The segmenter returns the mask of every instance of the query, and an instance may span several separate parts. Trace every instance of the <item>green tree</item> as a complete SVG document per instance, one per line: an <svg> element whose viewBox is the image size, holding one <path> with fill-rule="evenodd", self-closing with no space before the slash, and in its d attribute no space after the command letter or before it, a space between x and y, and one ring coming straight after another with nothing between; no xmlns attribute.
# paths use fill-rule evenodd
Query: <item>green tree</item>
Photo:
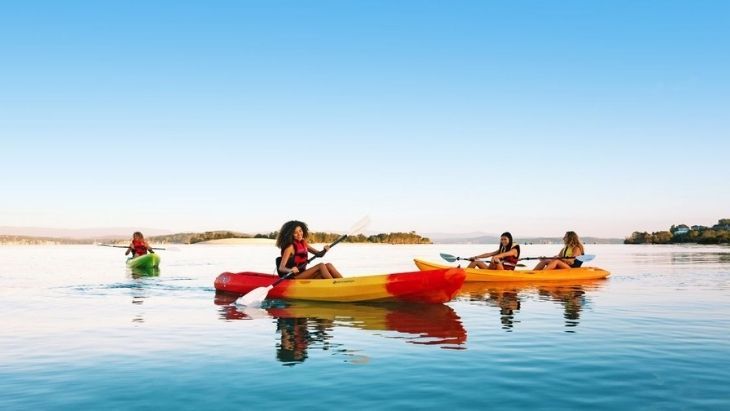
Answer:
<svg viewBox="0 0 730 411"><path fill-rule="evenodd" d="M669 244L672 240L673 236L672 235L669 231L663 231L659 232L656 232L652 234L652 243L657 244Z"/></svg>

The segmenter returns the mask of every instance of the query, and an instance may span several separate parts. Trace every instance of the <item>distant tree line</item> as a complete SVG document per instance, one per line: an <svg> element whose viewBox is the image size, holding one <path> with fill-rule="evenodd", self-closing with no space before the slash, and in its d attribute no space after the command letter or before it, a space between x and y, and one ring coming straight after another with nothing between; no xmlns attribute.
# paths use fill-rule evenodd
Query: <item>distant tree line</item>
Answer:
<svg viewBox="0 0 730 411"><path fill-rule="evenodd" d="M247 234L230 231L207 231L200 233L180 233L168 235L153 236L148 238L149 241L157 243L172 243L193 244L206 241L233 238L251 238L251 235Z"/></svg>
<svg viewBox="0 0 730 411"><path fill-rule="evenodd" d="M0 235L0 244L17 245L45 245L68 244L88 244L90 240L43 237L24 236L14 235Z"/></svg>
<svg viewBox="0 0 730 411"><path fill-rule="evenodd" d="M420 236L413 231L407 233L401 232L383 233L374 235L366 236L362 234L354 235L346 237L342 242L355 243L371 243L394 244L433 244L429 238ZM308 242L313 243L330 243L339 238L342 234L321 232L310 232ZM256 234L253 238L264 238L275 239L278 235L278 230L267 234Z"/></svg>
<svg viewBox="0 0 730 411"><path fill-rule="evenodd" d="M730 243L730 218L719 219L717 224L710 227L698 225L688 226L684 224L676 225L672 225L668 231L662 231L650 233L646 232L633 232L630 237L626 238L624 244L668 244L687 243L710 244L719 244Z"/></svg>
<svg viewBox="0 0 730 411"><path fill-rule="evenodd" d="M254 235L230 231L220 230L222 231L208 231L199 233L191 232L146 237L148 241L154 244L163 244L167 243L178 244L193 244L211 240L235 238L259 238L276 239L278 231L271 232L267 234L258 234ZM102 241L106 243L117 244L128 244L130 239L120 239L122 238L84 239L54 238L10 235L0 235L0 244L90 244ZM408 233L401 232L385 233L367 236L360 234L347 237L343 242L356 243L405 244L433 244L429 238L423 237L412 231ZM331 243L342 235L336 233L316 232L310 232L308 242L313 243Z"/></svg>

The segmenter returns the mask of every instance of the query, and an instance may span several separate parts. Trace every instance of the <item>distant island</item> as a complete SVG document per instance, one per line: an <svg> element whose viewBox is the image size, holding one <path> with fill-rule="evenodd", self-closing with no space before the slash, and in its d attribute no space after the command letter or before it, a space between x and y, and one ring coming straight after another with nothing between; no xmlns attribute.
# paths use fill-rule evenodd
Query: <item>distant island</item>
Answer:
<svg viewBox="0 0 730 411"><path fill-rule="evenodd" d="M216 240L241 238L260 239L275 239L278 234L278 230L267 234L249 234L223 230L221 231L209 231L197 233L193 232L148 236L147 239L154 244L193 244ZM73 244L93 244L101 242L115 244L126 244L130 238L112 238L108 237L98 238L66 238L16 235L0 235L0 245L50 245ZM349 236L342 242L357 243L396 244L432 244L431 239L419 235L412 231L407 233L401 232L384 233L366 236L362 234ZM310 232L308 242L313 243L331 243L341 236L342 234L321 232Z"/></svg>
<svg viewBox="0 0 730 411"><path fill-rule="evenodd" d="M718 219L718 223L710 227L699 225L689 226L685 224L672 225L668 231L660 231L651 233L645 232L633 232L630 237L624 240L624 244L671 244L686 243L709 244L726 244L730 243L730 218Z"/></svg>

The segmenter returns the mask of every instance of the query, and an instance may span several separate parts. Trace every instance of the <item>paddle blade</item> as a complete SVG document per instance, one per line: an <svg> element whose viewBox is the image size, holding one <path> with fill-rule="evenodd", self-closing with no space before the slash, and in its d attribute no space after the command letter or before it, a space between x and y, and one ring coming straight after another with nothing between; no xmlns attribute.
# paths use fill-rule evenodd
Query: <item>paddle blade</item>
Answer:
<svg viewBox="0 0 730 411"><path fill-rule="evenodd" d="M370 220L369 216L365 216L353 225L350 230L346 235L351 236L355 234L360 233L369 225L370 221Z"/></svg>
<svg viewBox="0 0 730 411"><path fill-rule="evenodd" d="M273 287L272 285L265 287L259 287L242 296L236 300L235 304L240 306L255 307L260 306L263 301L266 297L268 293Z"/></svg>
<svg viewBox="0 0 730 411"><path fill-rule="evenodd" d="M581 255L574 258L582 262L587 262L593 260L595 257L595 255Z"/></svg>
<svg viewBox="0 0 730 411"><path fill-rule="evenodd" d="M457 257L454 256L449 254L444 253L440 253L441 258L442 258L448 262L453 262L457 261Z"/></svg>

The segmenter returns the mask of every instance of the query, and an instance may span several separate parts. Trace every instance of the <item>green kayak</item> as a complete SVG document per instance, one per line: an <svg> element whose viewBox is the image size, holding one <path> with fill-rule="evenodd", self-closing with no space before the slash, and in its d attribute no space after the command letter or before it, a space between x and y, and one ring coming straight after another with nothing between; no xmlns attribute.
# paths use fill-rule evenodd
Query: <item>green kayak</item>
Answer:
<svg viewBox="0 0 730 411"><path fill-rule="evenodd" d="M160 258L157 254L149 253L144 255L132 258L127 260L127 266L131 268L155 268L159 266Z"/></svg>

